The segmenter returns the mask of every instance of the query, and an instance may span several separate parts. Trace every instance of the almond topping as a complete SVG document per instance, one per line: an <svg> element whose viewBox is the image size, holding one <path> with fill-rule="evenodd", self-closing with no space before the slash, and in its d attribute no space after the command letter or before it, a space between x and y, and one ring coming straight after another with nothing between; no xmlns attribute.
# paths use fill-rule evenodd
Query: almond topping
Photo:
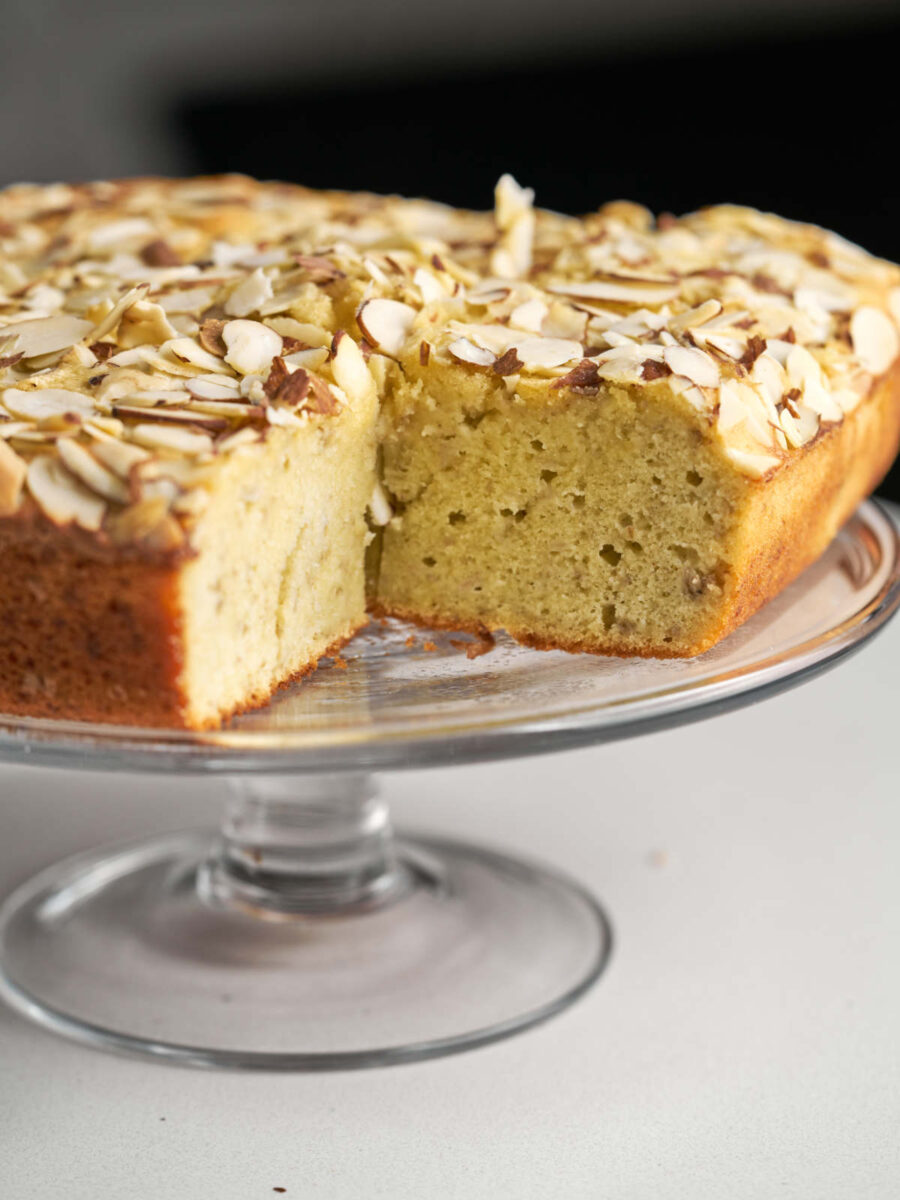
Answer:
<svg viewBox="0 0 900 1200"><path fill-rule="evenodd" d="M900 337L895 326L885 313L878 309L870 306L862 306L854 311L850 323L850 336L854 350L866 370L876 375L884 374L900 352Z"/></svg>
<svg viewBox="0 0 900 1200"><path fill-rule="evenodd" d="M99 531L106 509L106 503L72 476L58 458L48 454L39 454L29 462L26 476L28 490L43 512L54 524L61 525L75 524L89 531Z"/></svg>
<svg viewBox="0 0 900 1200"><path fill-rule="evenodd" d="M131 435L139 444L152 448L166 449L189 455L197 455L211 452L213 445L212 440L207 433L181 428L176 425L141 423L130 430Z"/></svg>
<svg viewBox="0 0 900 1200"><path fill-rule="evenodd" d="M222 332L226 324L225 320L211 319L204 320L200 327L198 333L199 342L204 349L215 356L224 358L227 352L227 347L222 336Z"/></svg>
<svg viewBox="0 0 900 1200"><path fill-rule="evenodd" d="M107 499L123 504L129 502L129 491L118 477L96 460L86 448L72 438L60 439L57 447L60 458L69 471L92 491Z"/></svg>
<svg viewBox="0 0 900 1200"><path fill-rule="evenodd" d="M417 314L416 310L409 305L395 300L379 298L367 301L357 311L357 322L366 339L378 350L392 357L399 356L408 338Z"/></svg>
<svg viewBox="0 0 900 1200"><path fill-rule="evenodd" d="M450 343L447 347L448 353L454 358L461 362L481 367L492 367L497 356L491 351L478 346L466 338L461 337Z"/></svg>
<svg viewBox="0 0 900 1200"><path fill-rule="evenodd" d="M227 363L243 374L262 374L267 371L274 357L280 353L282 348L282 337L274 330L260 322L242 319L227 322L222 331L222 336L228 351L225 357Z"/></svg>
<svg viewBox="0 0 900 1200"><path fill-rule="evenodd" d="M26 462L15 453L5 440L0 439L0 517L10 516L18 510L27 470Z"/></svg>
<svg viewBox="0 0 900 1200"><path fill-rule="evenodd" d="M501 356L495 360L492 366L494 373L501 376L507 376L517 373L523 365L519 358L515 347L512 347Z"/></svg>
<svg viewBox="0 0 900 1200"><path fill-rule="evenodd" d="M344 330L338 330L332 346L332 359L331 368L335 381L351 400L361 402L375 398L375 387L373 377L357 344Z"/></svg>

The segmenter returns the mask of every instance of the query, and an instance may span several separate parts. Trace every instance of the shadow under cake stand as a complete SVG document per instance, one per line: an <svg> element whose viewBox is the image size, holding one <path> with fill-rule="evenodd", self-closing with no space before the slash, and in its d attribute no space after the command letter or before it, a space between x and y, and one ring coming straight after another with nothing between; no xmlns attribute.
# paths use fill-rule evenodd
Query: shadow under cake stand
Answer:
<svg viewBox="0 0 900 1200"><path fill-rule="evenodd" d="M567 1007L599 977L611 953L610 925L598 904L581 886L546 867L467 843L429 837L395 838L371 773L515 757L625 738L720 713L796 685L844 659L882 627L900 603L898 536L890 519L872 502L863 505L815 566L716 649L694 660L619 660L527 650L502 637L488 654L467 657L468 638L424 631L396 622L375 622L336 660L262 710L208 736L0 716L0 760L56 767L218 775L228 802L221 831L166 835L88 853L52 866L19 888L0 908L0 994L13 1008L58 1033L92 1045L204 1066L315 1070L404 1062L478 1046L526 1028Z"/></svg>

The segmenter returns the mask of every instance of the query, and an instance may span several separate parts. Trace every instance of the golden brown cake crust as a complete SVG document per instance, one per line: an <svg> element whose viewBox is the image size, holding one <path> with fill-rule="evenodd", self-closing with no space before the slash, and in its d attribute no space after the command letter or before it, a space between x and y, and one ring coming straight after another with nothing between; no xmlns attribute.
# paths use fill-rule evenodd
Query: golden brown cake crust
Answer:
<svg viewBox="0 0 900 1200"><path fill-rule="evenodd" d="M0 710L31 716L161 727L183 725L184 700L178 685L182 662L176 567L144 561L103 559L68 534L45 522L24 523L0 521L0 618L4 631L4 652L0 661Z"/></svg>

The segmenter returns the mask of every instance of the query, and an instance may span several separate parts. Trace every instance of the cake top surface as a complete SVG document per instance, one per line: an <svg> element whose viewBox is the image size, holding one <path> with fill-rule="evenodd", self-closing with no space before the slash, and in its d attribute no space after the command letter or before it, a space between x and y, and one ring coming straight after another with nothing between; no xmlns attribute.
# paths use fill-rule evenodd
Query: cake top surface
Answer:
<svg viewBox="0 0 900 1200"><path fill-rule="evenodd" d="M563 404L568 394L595 396L606 386L664 390L720 441L739 472L764 477L856 408L900 354L900 271L829 232L744 208L721 205L678 219L617 202L578 220L534 209L532 193L505 175L498 184L493 213L474 213L420 200L310 190L234 177L15 187L0 193L0 516L34 505L50 520L165 549L177 546L207 496L203 484L222 457L251 446L273 428L327 420L371 393L391 362L482 372L513 393Z"/></svg>

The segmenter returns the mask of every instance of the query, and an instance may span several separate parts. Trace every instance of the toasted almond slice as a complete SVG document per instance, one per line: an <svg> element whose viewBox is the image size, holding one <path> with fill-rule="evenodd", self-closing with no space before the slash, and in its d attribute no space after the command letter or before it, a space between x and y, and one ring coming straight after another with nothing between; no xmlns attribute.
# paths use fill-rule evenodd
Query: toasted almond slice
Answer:
<svg viewBox="0 0 900 1200"><path fill-rule="evenodd" d="M58 388L48 388L26 391L15 388L8 388L0 394L0 403L14 416L30 420L40 421L59 416L70 414L79 418L94 414L95 408L91 398L73 390Z"/></svg>
<svg viewBox="0 0 900 1200"><path fill-rule="evenodd" d="M261 418L264 414L263 406L236 400L222 401L194 400L189 402L188 411L206 416L227 418L231 420L245 420ZM204 421L199 421L195 423L203 425Z"/></svg>
<svg viewBox="0 0 900 1200"><path fill-rule="evenodd" d="M166 292L154 293L154 300L163 310L167 315L184 314L200 314L212 306L215 302L218 291L218 287L197 287L180 289Z"/></svg>
<svg viewBox="0 0 900 1200"><path fill-rule="evenodd" d="M357 322L368 342L383 353L396 357L400 354L409 337L417 312L411 305L385 298L376 298L363 303L357 313Z"/></svg>
<svg viewBox="0 0 900 1200"><path fill-rule="evenodd" d="M345 331L341 330L335 337L333 345L334 351L331 367L334 380L343 390L351 401L363 402L374 398L375 392L374 380L358 345Z"/></svg>
<svg viewBox="0 0 900 1200"><path fill-rule="evenodd" d="M781 460L776 456L772 455L751 453L731 446L725 446L725 453L735 464L742 473L752 478L761 478L774 468L778 466Z"/></svg>
<svg viewBox="0 0 900 1200"><path fill-rule="evenodd" d="M123 436L124 424L116 418L104 415L97 415L82 423L82 431L97 441L117 440Z"/></svg>
<svg viewBox="0 0 900 1200"><path fill-rule="evenodd" d="M212 440L208 433L181 428L177 425L160 423L140 423L130 430L131 437L141 445L151 448L166 449L189 455L198 455L211 452L213 448Z"/></svg>
<svg viewBox="0 0 900 1200"><path fill-rule="evenodd" d="M594 299L610 302L640 305L649 305L662 304L678 296L679 289L677 284L665 282L643 283L625 283L610 279L594 280L563 282L547 285L546 290L553 293L584 299Z"/></svg>
<svg viewBox="0 0 900 1200"><path fill-rule="evenodd" d="M583 348L579 342L567 339L546 337L534 337L525 339L517 344L516 350L523 367L536 367L551 368L560 366L583 357Z"/></svg>
<svg viewBox="0 0 900 1200"><path fill-rule="evenodd" d="M246 317L254 312L258 312L263 304L274 296L271 279L258 267L238 283L229 296L224 306L226 315L233 317Z"/></svg>
<svg viewBox="0 0 900 1200"><path fill-rule="evenodd" d="M227 323L223 328L222 335L228 350L224 361L243 375L265 373L269 368L273 358L282 351L282 338L275 330L258 321L239 319Z"/></svg>
<svg viewBox="0 0 900 1200"><path fill-rule="evenodd" d="M118 326L124 314L131 306L144 299L149 289L149 283L140 283L130 289L117 301L106 315L96 324L87 337L90 343L98 342Z"/></svg>
<svg viewBox="0 0 900 1200"><path fill-rule="evenodd" d="M824 420L833 422L840 421L843 416L842 411L830 394L830 389L817 360L803 345L793 345L785 364L790 386L801 390L803 404L814 411Z"/></svg>
<svg viewBox="0 0 900 1200"><path fill-rule="evenodd" d="M420 292L424 304L440 303L448 299L448 293L442 281L433 273L419 266L413 274L413 282Z"/></svg>
<svg viewBox="0 0 900 1200"><path fill-rule="evenodd" d="M265 324L284 337L296 339L311 347L329 347L333 335L320 327L313 324L301 322L291 317L275 316L266 319Z"/></svg>
<svg viewBox="0 0 900 1200"><path fill-rule="evenodd" d="M184 542L184 533L179 523L169 512L169 503L165 497L157 495L129 506L115 516L113 526L114 534L117 539L125 542L142 544L153 550L164 552L178 549Z"/></svg>
<svg viewBox="0 0 900 1200"><path fill-rule="evenodd" d="M118 441L98 442L92 449L95 458L125 481L129 480L131 471L136 465L149 459L150 455L148 451L130 442Z"/></svg>
<svg viewBox="0 0 900 1200"><path fill-rule="evenodd" d="M872 306L862 306L854 311L850 323L850 334L854 351L865 369L876 375L884 374L900 352L900 338L896 327L884 312Z"/></svg>
<svg viewBox="0 0 900 1200"><path fill-rule="evenodd" d="M169 321L163 309L157 304L147 300L138 300L123 313L116 338L118 346L124 349L144 344L159 345L178 336L177 331Z"/></svg>
<svg viewBox="0 0 900 1200"><path fill-rule="evenodd" d="M315 372L328 360L328 350L323 347L316 347L308 350L298 351L284 356L284 362L293 369L300 368Z"/></svg>
<svg viewBox="0 0 900 1200"><path fill-rule="evenodd" d="M694 339L714 348L724 355L738 361L742 358L746 350L746 344L739 339L722 334L709 332L702 328L698 328L691 332Z"/></svg>
<svg viewBox="0 0 900 1200"><path fill-rule="evenodd" d="M516 306L509 315L509 323L511 327L539 334L542 330L542 325L549 313L549 306L539 298L535 297Z"/></svg>
<svg viewBox="0 0 900 1200"><path fill-rule="evenodd" d="M481 367L492 367L496 359L496 355L491 351L476 345L467 338L458 338L446 346L448 353L458 361Z"/></svg>
<svg viewBox="0 0 900 1200"><path fill-rule="evenodd" d="M0 421L0 439L5 440L11 440L26 432L32 431L34 427L32 422L28 421L11 421Z"/></svg>
<svg viewBox="0 0 900 1200"><path fill-rule="evenodd" d="M511 284L505 283L488 281L480 285L466 290L464 297L466 303L478 307L487 306L493 303L505 300L513 290Z"/></svg>
<svg viewBox="0 0 900 1200"><path fill-rule="evenodd" d="M798 448L808 443L817 433L819 426L819 417L814 411L799 403L794 403L790 409L786 406L781 410L779 420L789 446L793 448Z"/></svg>
<svg viewBox="0 0 900 1200"><path fill-rule="evenodd" d="M141 420L195 426L213 431L220 431L228 427L228 422L222 417L207 416L198 410L183 408L170 408L166 407L154 408L116 404L113 410L118 417L136 418ZM236 408L246 411L247 405L235 404Z"/></svg>
<svg viewBox="0 0 900 1200"><path fill-rule="evenodd" d="M75 524L89 531L99 531L106 509L106 502L76 479L53 454L39 454L29 462L26 476L28 490L42 511L54 524L61 525Z"/></svg>
<svg viewBox="0 0 900 1200"><path fill-rule="evenodd" d="M238 429L234 432L220 439L215 446L216 452L220 454L227 453L258 442L262 440L262 436L259 430L249 425Z"/></svg>
<svg viewBox="0 0 900 1200"><path fill-rule="evenodd" d="M27 464L4 440L0 439L0 517L8 516L18 511L27 471Z"/></svg>
<svg viewBox="0 0 900 1200"><path fill-rule="evenodd" d="M87 246L92 251L105 250L119 243L130 241L140 238L144 239L155 234L156 230L152 223L145 217L126 217L119 220L105 222L91 229L87 236Z"/></svg>
<svg viewBox="0 0 900 1200"><path fill-rule="evenodd" d="M103 465L83 446L71 437L59 440L57 451L62 461L69 471L92 491L109 500L124 504L130 500L129 490L121 480Z"/></svg>
<svg viewBox="0 0 900 1200"><path fill-rule="evenodd" d="M203 377L196 377L186 382L185 387L188 394L196 399L229 401L234 399L238 393L239 387L238 380L234 380L234 387ZM233 381L229 377L222 378L228 378L229 384Z"/></svg>
<svg viewBox="0 0 900 1200"><path fill-rule="evenodd" d="M369 503L369 513L374 524L381 527L388 525L393 517L393 510L385 492L380 482L376 480Z"/></svg>
<svg viewBox="0 0 900 1200"><path fill-rule="evenodd" d="M182 337L169 340L160 347L160 353L170 355L180 362L210 373L221 373L225 371L222 360L202 347L199 342L189 337Z"/></svg>
<svg viewBox="0 0 900 1200"><path fill-rule="evenodd" d="M674 332L703 325L720 315L723 311L723 307L720 301L716 299L708 299L701 304L675 315L668 320L668 329Z"/></svg>
<svg viewBox="0 0 900 1200"><path fill-rule="evenodd" d="M190 399L191 393L184 389L144 389L125 394L120 398L121 402L132 406L147 407L155 407L176 406Z"/></svg>
<svg viewBox="0 0 900 1200"><path fill-rule="evenodd" d="M692 347L673 346L664 348L664 361L674 374L683 376L700 387L717 387L721 378L719 368L713 359L701 350Z"/></svg>
<svg viewBox="0 0 900 1200"><path fill-rule="evenodd" d="M28 359L65 350L88 335L92 329L92 322L67 314L58 314L50 317L23 320L0 328L0 342L4 343L4 354L21 353ZM11 339L7 345L5 339Z"/></svg>
<svg viewBox="0 0 900 1200"><path fill-rule="evenodd" d="M495 187L495 220L501 229L507 227L520 216L531 211L533 207L535 194L533 189L522 187L510 173L505 173L499 179Z"/></svg>

